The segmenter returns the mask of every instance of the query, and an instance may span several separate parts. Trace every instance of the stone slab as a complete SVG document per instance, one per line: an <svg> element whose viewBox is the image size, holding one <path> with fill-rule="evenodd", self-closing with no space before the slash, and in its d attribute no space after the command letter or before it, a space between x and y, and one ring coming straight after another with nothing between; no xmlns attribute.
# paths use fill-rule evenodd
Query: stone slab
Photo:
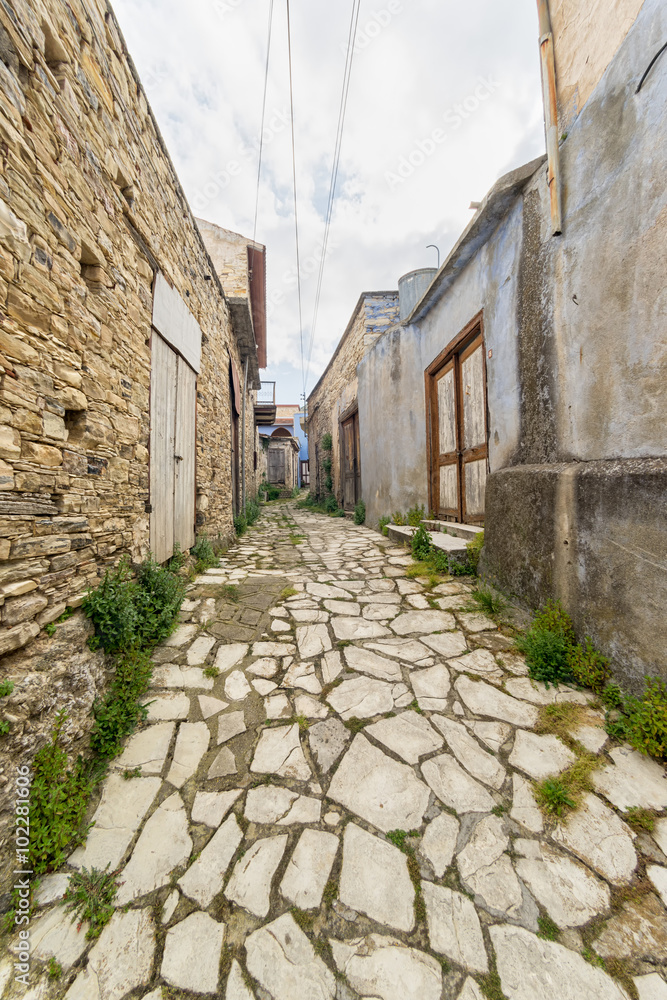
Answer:
<svg viewBox="0 0 667 1000"><path fill-rule="evenodd" d="M204 721L196 723L181 723L179 730L174 751L172 764L167 776L167 781L179 789L195 773L204 755L208 749L210 738L209 728Z"/></svg>
<svg viewBox="0 0 667 1000"><path fill-rule="evenodd" d="M494 807L495 803L488 791L461 767L456 759L447 753L425 761L421 768L424 779L442 803L460 814L471 812L488 812Z"/></svg>
<svg viewBox="0 0 667 1000"><path fill-rule="evenodd" d="M281 882L281 892L285 898L300 909L306 910L321 906L323 892L335 860L339 844L338 838L334 834L306 828L301 835Z"/></svg>
<svg viewBox="0 0 667 1000"><path fill-rule="evenodd" d="M624 811L634 806L661 811L667 807L667 775L663 766L654 760L626 747L616 747L609 752L615 765L593 772L591 777L595 789L603 795L617 808Z"/></svg>
<svg viewBox="0 0 667 1000"><path fill-rule="evenodd" d="M433 950L443 955L470 972L486 973L489 967L480 923L474 904L465 896L446 887L423 881L422 892L426 908L429 937Z"/></svg>
<svg viewBox="0 0 667 1000"><path fill-rule="evenodd" d="M418 633L425 636L430 635L435 632L442 632L456 629L454 616L446 612L433 610L416 611L405 612L391 621L390 627L397 635L404 636Z"/></svg>
<svg viewBox="0 0 667 1000"><path fill-rule="evenodd" d="M225 925L214 920L207 914L200 912L194 912L167 931L161 970L161 977L174 987L199 993L217 994L220 958L226 930Z"/></svg>
<svg viewBox="0 0 667 1000"><path fill-rule="evenodd" d="M518 875L526 884L537 901L542 904L551 918L561 928L582 926L595 916L606 912L610 903L609 888L581 865L568 858L542 848L540 860L528 858L516 860L515 867Z"/></svg>
<svg viewBox="0 0 667 1000"><path fill-rule="evenodd" d="M202 823L216 830L229 810L242 793L242 789L234 789L229 791L211 792L197 791L191 811L191 822L196 823Z"/></svg>
<svg viewBox="0 0 667 1000"><path fill-rule="evenodd" d="M427 669L411 672L410 681L418 703L422 711L445 711L447 707L447 701L451 686L449 671L444 664L437 664Z"/></svg>
<svg viewBox="0 0 667 1000"><path fill-rule="evenodd" d="M217 744L220 745L227 742L236 736L246 731L245 719L243 711L237 711L219 716L218 721Z"/></svg>
<svg viewBox="0 0 667 1000"><path fill-rule="evenodd" d="M377 622L355 617L334 617L331 624L336 639L345 641L378 638L390 634L387 628Z"/></svg>
<svg viewBox="0 0 667 1000"><path fill-rule="evenodd" d="M476 715L485 716L507 722L515 726L534 728L538 719L538 711L535 706L519 701L484 682L476 682L465 676L459 676L455 683L455 687L464 704Z"/></svg>
<svg viewBox="0 0 667 1000"><path fill-rule="evenodd" d="M207 774L208 779L213 779L223 777L234 774L238 771L234 756L229 748L223 747L217 755Z"/></svg>
<svg viewBox="0 0 667 1000"><path fill-rule="evenodd" d="M288 841L287 834L260 839L254 842L236 864L224 893L227 899L231 900L258 917L267 917L270 907L271 882L284 853Z"/></svg>
<svg viewBox="0 0 667 1000"><path fill-rule="evenodd" d="M335 774L328 790L328 797L344 806L384 832L397 829L410 830L421 826L423 815L428 806L429 790L415 775L411 767L397 762L372 745L362 734L357 734Z"/></svg>
<svg viewBox="0 0 667 1000"><path fill-rule="evenodd" d="M394 704L391 683L364 676L360 676L344 682L334 689L327 697L327 703L345 720L352 718L370 718L393 710Z"/></svg>
<svg viewBox="0 0 667 1000"><path fill-rule="evenodd" d="M160 721L186 720L190 710L190 699L185 693L171 693L148 701L146 721L150 723Z"/></svg>
<svg viewBox="0 0 667 1000"><path fill-rule="evenodd" d="M121 1000L132 990L146 984L151 977L155 946L154 928L150 909L132 909L126 912L116 910L89 954L87 967L79 976L66 995L69 1000Z"/></svg>
<svg viewBox="0 0 667 1000"><path fill-rule="evenodd" d="M394 682L399 682L403 680L401 669L397 663L369 650L353 646L344 648L344 655L348 666L351 670L366 674L379 679Z"/></svg>
<svg viewBox="0 0 667 1000"><path fill-rule="evenodd" d="M408 873L406 856L391 844L370 834L353 823L348 823L344 835L343 861L339 892L341 902L354 910L364 913L377 922L407 933L414 927L414 889Z"/></svg>
<svg viewBox="0 0 667 1000"><path fill-rule="evenodd" d="M238 824L236 816L232 814L220 827L182 877L177 882L184 894L195 901L203 908L207 908L221 889L227 869L238 846L243 838L243 834Z"/></svg>
<svg viewBox="0 0 667 1000"><path fill-rule="evenodd" d="M111 773L104 783L100 802L93 816L93 825L89 832L84 845L80 847L70 856L69 863L76 868L96 868L100 870L108 866L112 871L118 867L138 828L153 802L162 784L161 779L157 777L137 778L127 781L119 774Z"/></svg>
<svg viewBox="0 0 667 1000"><path fill-rule="evenodd" d="M164 722L151 725L130 737L121 756L112 763L112 767L118 770L135 770L138 766L143 774L161 774L175 728L175 722Z"/></svg>
<svg viewBox="0 0 667 1000"><path fill-rule="evenodd" d="M247 967L249 972L269 994L273 1000L295 1000L299 998L318 1000L334 1000L336 993L336 982L333 974L315 953L312 944L290 914L285 913L277 919L253 932L246 940Z"/></svg>
<svg viewBox="0 0 667 1000"><path fill-rule="evenodd" d="M613 884L619 885L631 881L637 862L632 833L629 827L595 795L589 793L583 797L581 807L556 828L553 834L554 841L563 844L573 853Z"/></svg>
<svg viewBox="0 0 667 1000"><path fill-rule="evenodd" d="M342 941L331 939L330 943L338 970L342 973L358 995L374 1000L440 1000L442 989L442 971L438 962L431 956L392 937L373 934L366 937ZM344 997L350 994L340 994Z"/></svg>
<svg viewBox="0 0 667 1000"><path fill-rule="evenodd" d="M303 781L313 777L306 761L300 741L299 727L296 723L292 726L266 729L261 734L250 768L253 773L274 773L281 776Z"/></svg>
<svg viewBox="0 0 667 1000"><path fill-rule="evenodd" d="M442 748L443 740L424 717L413 711L406 711L395 717L384 719L366 727L365 732L383 744L410 764L416 764L421 757Z"/></svg>
<svg viewBox="0 0 667 1000"><path fill-rule="evenodd" d="M559 774L575 762L576 757L562 741L552 734L539 735L520 729L516 731L514 746L509 758L510 765L522 771L537 781Z"/></svg>
<svg viewBox="0 0 667 1000"><path fill-rule="evenodd" d="M188 820L180 795L175 793L162 802L146 822L122 875L122 881L116 899L117 905L121 906L168 883L170 873L188 859L192 849L192 841L188 832Z"/></svg>
<svg viewBox="0 0 667 1000"><path fill-rule="evenodd" d="M508 1000L559 1000L627 1000L627 996L618 984L601 969L587 962L577 953L555 942L543 940L521 927L502 925L491 927L489 932L496 955L498 972L500 976L503 990Z"/></svg>
<svg viewBox="0 0 667 1000"><path fill-rule="evenodd" d="M506 777L505 769L494 756L483 749L461 724L442 716L433 716L432 721L444 736L449 747L465 770L478 780L497 790L501 789Z"/></svg>
<svg viewBox="0 0 667 1000"><path fill-rule="evenodd" d="M228 643L220 646L217 651L214 664L220 673L226 673L243 660L248 653L249 645L245 643Z"/></svg>
<svg viewBox="0 0 667 1000"><path fill-rule="evenodd" d="M326 774L338 759L351 739L351 733L337 718L333 717L324 722L319 722L309 728L308 735L309 745L318 767Z"/></svg>
<svg viewBox="0 0 667 1000"><path fill-rule="evenodd" d="M460 827L459 820L447 813L441 813L428 824L419 846L419 852L430 864L433 869L436 878L441 878L452 862Z"/></svg>

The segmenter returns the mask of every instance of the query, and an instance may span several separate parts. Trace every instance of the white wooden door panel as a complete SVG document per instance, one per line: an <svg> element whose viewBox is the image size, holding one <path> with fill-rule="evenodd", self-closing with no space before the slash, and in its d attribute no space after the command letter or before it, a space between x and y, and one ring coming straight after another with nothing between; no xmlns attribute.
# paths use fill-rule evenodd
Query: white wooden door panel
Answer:
<svg viewBox="0 0 667 1000"><path fill-rule="evenodd" d="M151 500L150 529L150 542L153 558L160 562L169 558L173 551L174 525L174 459L177 356L155 332L152 338L151 382L150 494Z"/></svg>
<svg viewBox="0 0 667 1000"><path fill-rule="evenodd" d="M196 397L196 375L182 359L178 357L177 374L177 390L175 432L174 522L174 544L180 545L182 551L188 551L195 543L195 456L196 452L195 431Z"/></svg>

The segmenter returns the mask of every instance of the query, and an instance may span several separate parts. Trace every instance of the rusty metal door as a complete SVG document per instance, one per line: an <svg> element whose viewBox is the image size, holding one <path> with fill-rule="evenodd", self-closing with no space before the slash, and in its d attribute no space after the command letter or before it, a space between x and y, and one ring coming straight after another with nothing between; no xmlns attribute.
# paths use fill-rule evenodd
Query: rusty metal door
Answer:
<svg viewBox="0 0 667 1000"><path fill-rule="evenodd" d="M355 413L341 424L342 462L343 496L343 505L345 509L350 510L354 508L360 497L361 493L359 453L359 434L358 413Z"/></svg>
<svg viewBox="0 0 667 1000"><path fill-rule="evenodd" d="M430 506L438 517L473 524L483 524L487 460L486 382L483 335L479 321L461 333L427 371L426 383L430 450Z"/></svg>

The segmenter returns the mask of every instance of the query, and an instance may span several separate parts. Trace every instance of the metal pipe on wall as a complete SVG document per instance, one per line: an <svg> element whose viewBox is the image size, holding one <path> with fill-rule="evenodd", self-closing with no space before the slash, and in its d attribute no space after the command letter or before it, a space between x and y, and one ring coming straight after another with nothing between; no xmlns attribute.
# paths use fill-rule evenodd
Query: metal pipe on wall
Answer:
<svg viewBox="0 0 667 1000"><path fill-rule="evenodd" d="M552 230L553 235L561 234L562 228L561 187L558 124L557 96L554 47L548 0L537 0L539 21L541 68L547 153L548 159L548 177Z"/></svg>
<svg viewBox="0 0 667 1000"><path fill-rule="evenodd" d="M247 391L248 369L248 355L245 356L244 363L243 386L242 409L242 433L241 468L241 483L242 497L241 508L244 515L246 508L246 409Z"/></svg>

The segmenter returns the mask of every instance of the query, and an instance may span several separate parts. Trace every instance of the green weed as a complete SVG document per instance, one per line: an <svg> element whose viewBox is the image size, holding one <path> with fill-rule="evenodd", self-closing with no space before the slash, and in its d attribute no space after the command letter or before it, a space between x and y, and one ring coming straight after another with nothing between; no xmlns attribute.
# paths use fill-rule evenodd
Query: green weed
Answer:
<svg viewBox="0 0 667 1000"><path fill-rule="evenodd" d="M391 522L391 517L387 516L383 516L379 518L378 526L379 530L384 536L388 535L388 526Z"/></svg>
<svg viewBox="0 0 667 1000"><path fill-rule="evenodd" d="M87 829L82 826L93 785L88 771L81 757L71 765L62 744L62 730L68 715L62 711L57 714L50 741L36 753L33 763L33 777L30 799L30 855L31 865L36 874L40 874L63 863L67 855L86 838Z"/></svg>
<svg viewBox="0 0 667 1000"><path fill-rule="evenodd" d="M387 839L404 853L408 853L406 846L406 839L412 837L419 837L419 831L415 830L407 832L401 829L397 829L388 832L386 835Z"/></svg>
<svg viewBox="0 0 667 1000"><path fill-rule="evenodd" d="M89 870L84 867L71 875L66 891L61 901L67 912L73 913L78 920L79 929L84 922L90 923L85 939L92 940L97 938L114 913L114 902L120 882L118 878L121 868L111 872L108 865L104 870L98 870L93 867Z"/></svg>
<svg viewBox="0 0 667 1000"><path fill-rule="evenodd" d="M48 969L48 977L49 981L58 981L62 977L63 969L61 964L57 962L54 956L51 956L49 960Z"/></svg>
<svg viewBox="0 0 667 1000"><path fill-rule="evenodd" d="M14 689L14 683L7 679L3 679L5 680L0 681L0 698L4 698L9 697L12 693Z"/></svg>
<svg viewBox="0 0 667 1000"><path fill-rule="evenodd" d="M474 575L477 575L479 560L484 543L484 532L482 531L475 534L474 538L466 544L467 561L469 569Z"/></svg>
<svg viewBox="0 0 667 1000"><path fill-rule="evenodd" d="M203 668L203 675L208 678L215 678L219 676L220 672L219 668L214 665L208 665Z"/></svg>
<svg viewBox="0 0 667 1000"><path fill-rule="evenodd" d="M328 432L321 437L320 446L323 451L332 451L332 435Z"/></svg>
<svg viewBox="0 0 667 1000"><path fill-rule="evenodd" d="M641 807L629 807L624 816L625 821L638 833L645 831L650 833L654 830L656 817L654 811Z"/></svg>
<svg viewBox="0 0 667 1000"><path fill-rule="evenodd" d="M415 699L406 707L412 710L421 715L424 715L423 711L420 707L417 700Z"/></svg>
<svg viewBox="0 0 667 1000"><path fill-rule="evenodd" d="M153 669L153 665L148 654L137 651L133 651L120 656L116 662L114 676L106 693L93 707L94 723L90 738L90 745L94 754L103 760L109 759L120 753L122 740L133 731L140 722L146 720L147 708L139 700L148 690Z"/></svg>
<svg viewBox="0 0 667 1000"><path fill-rule="evenodd" d="M576 805L566 784L558 778L547 778L535 786L535 796L539 806L547 813L560 817L567 808L574 809Z"/></svg>
<svg viewBox="0 0 667 1000"><path fill-rule="evenodd" d="M368 719L363 720L356 717L352 717L343 723L346 728L355 734L359 733L368 723Z"/></svg>
<svg viewBox="0 0 667 1000"><path fill-rule="evenodd" d="M412 536L411 543L411 549L413 557L420 562L427 560L431 549L431 542L428 534L424 527L420 524L416 531Z"/></svg>
<svg viewBox="0 0 667 1000"><path fill-rule="evenodd" d="M557 924L548 916L540 916L538 919L538 928L539 928L537 936L546 940L552 941L556 941L560 934L560 930Z"/></svg>
<svg viewBox="0 0 667 1000"><path fill-rule="evenodd" d="M363 499L356 504L354 511L354 523L357 525L364 525L366 518L366 506Z"/></svg>
<svg viewBox="0 0 667 1000"><path fill-rule="evenodd" d="M473 603L471 610L481 611L487 615L493 618L503 613L507 608L507 602L503 596L494 594L490 589L480 587L469 595Z"/></svg>
<svg viewBox="0 0 667 1000"><path fill-rule="evenodd" d="M219 564L219 559L215 552L212 544L205 533L197 537L195 544L191 549L190 554L195 558L195 572L200 573Z"/></svg>
<svg viewBox="0 0 667 1000"><path fill-rule="evenodd" d="M279 596L282 600L286 600L290 597L294 596L299 592L292 586L286 586L281 592Z"/></svg>

